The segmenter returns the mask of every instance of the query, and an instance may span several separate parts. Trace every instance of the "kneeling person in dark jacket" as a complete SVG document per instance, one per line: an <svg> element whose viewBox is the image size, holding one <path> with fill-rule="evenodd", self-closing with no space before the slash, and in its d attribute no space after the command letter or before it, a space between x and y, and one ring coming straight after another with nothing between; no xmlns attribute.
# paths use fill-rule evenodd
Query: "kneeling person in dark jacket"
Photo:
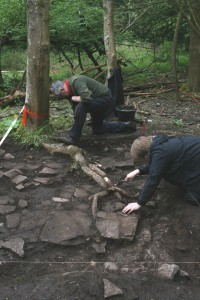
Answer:
<svg viewBox="0 0 200 300"><path fill-rule="evenodd" d="M200 206L200 138L191 136L169 137L165 135L157 135L159 136L138 137L133 143L131 149L131 154L135 163L142 159L148 161L148 163L136 169L127 175L126 180L131 180L137 175L143 175L148 174L144 186L139 194L137 202L129 203L123 210L124 213L130 213L133 211L138 209L149 201L160 181L163 178L172 184L180 187L185 190L185 199L189 202Z"/></svg>
<svg viewBox="0 0 200 300"><path fill-rule="evenodd" d="M114 109L113 100L111 93L108 87L107 87L101 83L86 76L80 75L71 77L69 80L61 81L57 81L52 84L51 88L51 92L61 99L66 98L71 100L73 111L74 109L74 123L69 133L66 137L61 137L57 139L57 140L66 144L76 144L80 140L83 127L86 119L87 113L90 113L91 117L92 125L92 129L94 134L98 134L106 132L110 132L115 133L129 131L135 131L136 129L135 123L131 122L108 122L104 120L106 115Z"/></svg>

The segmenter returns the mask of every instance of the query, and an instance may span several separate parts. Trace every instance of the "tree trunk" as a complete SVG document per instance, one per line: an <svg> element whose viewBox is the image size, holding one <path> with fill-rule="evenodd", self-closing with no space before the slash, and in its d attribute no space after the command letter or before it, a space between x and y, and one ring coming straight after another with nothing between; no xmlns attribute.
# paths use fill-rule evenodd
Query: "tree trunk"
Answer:
<svg viewBox="0 0 200 300"><path fill-rule="evenodd" d="M180 100L180 94L178 81L177 70L177 58L176 60L177 47L178 35L180 27L182 14L181 15L181 11L179 11L177 18L177 20L175 28L173 41L172 54L172 60L173 72L174 80L176 91L176 101L179 102ZM182 0L181 5L182 8L183 2L185 0Z"/></svg>
<svg viewBox="0 0 200 300"><path fill-rule="evenodd" d="M188 82L188 86L190 90L196 92L200 92L200 8L199 10L200 5L199 0L191 0L189 1L190 5L190 19L193 26L189 28L191 28L190 40L189 55L189 63Z"/></svg>
<svg viewBox="0 0 200 300"><path fill-rule="evenodd" d="M117 65L116 47L115 44L114 25L114 4L113 0L103 0L104 16L104 40L105 48L107 56L108 72L108 79L110 76L112 71Z"/></svg>
<svg viewBox="0 0 200 300"><path fill-rule="evenodd" d="M49 36L49 0L27 0L28 34L28 43L27 64L26 87L26 103L28 106L28 125L33 128L36 128L44 124L49 118L49 49L50 45Z"/></svg>
<svg viewBox="0 0 200 300"><path fill-rule="evenodd" d="M2 69L1 66L1 41L0 44L0 85L4 84L3 83Z"/></svg>

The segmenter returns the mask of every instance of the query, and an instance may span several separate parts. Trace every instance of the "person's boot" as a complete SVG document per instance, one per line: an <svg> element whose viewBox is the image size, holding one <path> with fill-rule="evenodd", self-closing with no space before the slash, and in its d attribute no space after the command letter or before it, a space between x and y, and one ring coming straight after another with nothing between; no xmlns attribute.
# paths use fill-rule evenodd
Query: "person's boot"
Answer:
<svg viewBox="0 0 200 300"><path fill-rule="evenodd" d="M136 123L131 121L127 122L124 122L125 126L126 124L125 131L128 132L135 132L137 129Z"/></svg>

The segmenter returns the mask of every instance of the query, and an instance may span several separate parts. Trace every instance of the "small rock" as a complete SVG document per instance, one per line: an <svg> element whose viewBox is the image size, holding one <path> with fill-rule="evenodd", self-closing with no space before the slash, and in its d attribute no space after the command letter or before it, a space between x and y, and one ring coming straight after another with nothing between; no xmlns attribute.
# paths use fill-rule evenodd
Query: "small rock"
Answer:
<svg viewBox="0 0 200 300"><path fill-rule="evenodd" d="M111 262L106 262L104 265L104 267L106 271L117 272L119 269L117 265L115 263Z"/></svg>
<svg viewBox="0 0 200 300"><path fill-rule="evenodd" d="M22 183L18 185L15 187L15 188L20 191L24 189L25 187Z"/></svg>
<svg viewBox="0 0 200 300"><path fill-rule="evenodd" d="M7 228L11 229L12 228L17 228L19 226L20 222L20 214L16 213L15 214L11 214L6 216L6 218Z"/></svg>
<svg viewBox="0 0 200 300"><path fill-rule="evenodd" d="M21 238L15 238L3 243L1 246L3 248L11 250L13 252L19 256L22 257L24 256L24 240Z"/></svg>
<svg viewBox="0 0 200 300"><path fill-rule="evenodd" d="M113 283L110 281L106 279L103 279L104 285L104 298L107 298L118 295L123 295L123 291Z"/></svg>
<svg viewBox="0 0 200 300"><path fill-rule="evenodd" d="M106 242L101 242L103 243L93 243L92 246L96 251L96 252L100 254L104 254L106 252L105 245L106 247Z"/></svg>
<svg viewBox="0 0 200 300"><path fill-rule="evenodd" d="M20 170L16 169L12 169L8 171L5 173L5 176L11 179L12 179L18 175L21 175L22 173Z"/></svg>
<svg viewBox="0 0 200 300"><path fill-rule="evenodd" d="M187 272L180 269L179 270L179 274L181 277L188 278L189 280L190 277L188 273Z"/></svg>
<svg viewBox="0 0 200 300"><path fill-rule="evenodd" d="M1 149L0 150L0 158L4 158L3 157L5 154L5 150Z"/></svg>
<svg viewBox="0 0 200 300"><path fill-rule="evenodd" d="M79 199L89 198L88 197L88 192L83 189L77 188L75 191L74 196Z"/></svg>
<svg viewBox="0 0 200 300"><path fill-rule="evenodd" d="M28 202L26 200L22 199L20 199L18 203L19 208L23 208L21 209L28 207Z"/></svg>
<svg viewBox="0 0 200 300"><path fill-rule="evenodd" d="M47 184L50 183L51 179L48 177L38 177L33 180L35 181L43 184Z"/></svg>
<svg viewBox="0 0 200 300"><path fill-rule="evenodd" d="M56 197L54 197L51 199L55 202L65 203L71 201L68 199Z"/></svg>
<svg viewBox="0 0 200 300"><path fill-rule="evenodd" d="M10 160L14 159L14 156L8 153L7 152L4 156L5 161L6 160Z"/></svg>
<svg viewBox="0 0 200 300"><path fill-rule="evenodd" d="M28 178L26 177L28 176L18 175L11 180L13 184L14 183L17 185L23 182Z"/></svg>
<svg viewBox="0 0 200 300"><path fill-rule="evenodd" d="M179 266L174 264L163 264L158 270L158 274L160 278L169 280L173 280L173 279L175 275L179 270Z"/></svg>
<svg viewBox="0 0 200 300"><path fill-rule="evenodd" d="M121 273L126 274L130 272L130 269L128 267L125 267L121 268L120 272L121 270Z"/></svg>
<svg viewBox="0 0 200 300"><path fill-rule="evenodd" d="M114 211L122 210L124 207L125 206L124 203L120 202L116 202L115 204L115 208Z"/></svg>

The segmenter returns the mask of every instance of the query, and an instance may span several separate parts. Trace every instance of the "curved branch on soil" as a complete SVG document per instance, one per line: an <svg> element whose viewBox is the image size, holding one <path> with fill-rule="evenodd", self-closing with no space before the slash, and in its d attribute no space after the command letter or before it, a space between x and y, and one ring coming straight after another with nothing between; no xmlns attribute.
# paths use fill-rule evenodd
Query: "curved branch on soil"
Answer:
<svg viewBox="0 0 200 300"><path fill-rule="evenodd" d="M91 178L102 187L106 190L102 191L93 195L93 196L89 197L89 200L93 200L92 205L92 213L95 219L98 203L98 199L106 196L110 192L114 192L115 196L119 199L121 199L121 194L130 197L136 197L136 195L131 195L125 191L120 188L116 187L112 182L107 176L106 173L93 164L88 164L82 153L81 154L82 149L78 148L77 146L71 145L67 146L61 143L57 144L51 144L43 143L43 147L49 152L52 154L55 153L60 153L68 155L75 161L75 163L79 165L83 172Z"/></svg>
<svg viewBox="0 0 200 300"><path fill-rule="evenodd" d="M94 194L96 195L90 196L88 200L92 200L92 214L94 218L95 219L96 219L96 215L98 207L98 202L99 198L102 198L108 195L108 191L101 191L101 192Z"/></svg>

